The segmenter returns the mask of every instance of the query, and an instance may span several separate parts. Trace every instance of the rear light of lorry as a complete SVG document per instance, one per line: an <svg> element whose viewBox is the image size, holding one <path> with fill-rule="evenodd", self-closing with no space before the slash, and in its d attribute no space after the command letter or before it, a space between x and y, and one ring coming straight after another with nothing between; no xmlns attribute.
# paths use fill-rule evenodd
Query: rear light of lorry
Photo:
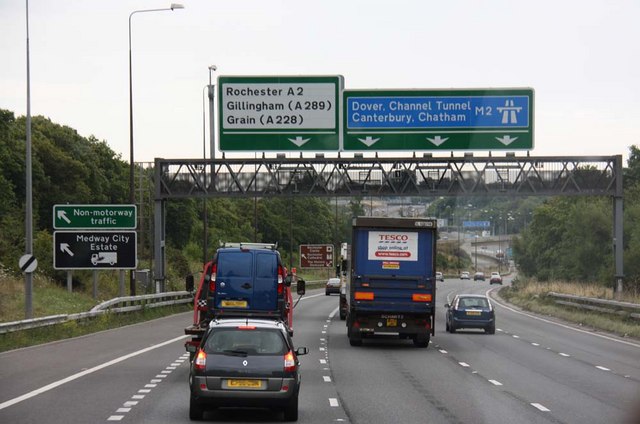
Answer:
<svg viewBox="0 0 640 424"><path fill-rule="evenodd" d="M200 371L204 371L206 367L206 360L207 354L201 349L199 349L193 361L195 370Z"/></svg>
<svg viewBox="0 0 640 424"><path fill-rule="evenodd" d="M209 293L210 297L214 292L215 294L216 286L217 265L217 264L213 264L211 270L210 280L209 285Z"/></svg>
<svg viewBox="0 0 640 424"><path fill-rule="evenodd" d="M413 294L412 295L412 300L415 302L431 302L432 300L432 295L430 294L425 294L415 293Z"/></svg>
<svg viewBox="0 0 640 424"><path fill-rule="evenodd" d="M375 297L373 292L355 292L354 297L355 295L355 300L374 300L374 296Z"/></svg>
<svg viewBox="0 0 640 424"><path fill-rule="evenodd" d="M284 371L287 372L292 372L296 370L296 363L295 358L292 351L289 351L284 357Z"/></svg>

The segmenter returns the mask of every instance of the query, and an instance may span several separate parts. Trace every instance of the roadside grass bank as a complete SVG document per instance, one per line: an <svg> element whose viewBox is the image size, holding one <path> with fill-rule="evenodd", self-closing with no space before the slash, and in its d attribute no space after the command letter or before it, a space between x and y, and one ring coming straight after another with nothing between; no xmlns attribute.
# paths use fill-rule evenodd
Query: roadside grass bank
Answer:
<svg viewBox="0 0 640 424"><path fill-rule="evenodd" d="M539 314L559 318L591 329L609 332L622 337L628 337L640 340L640 321L611 314L602 313L574 308L568 306L556 304L553 298L546 296L547 293L552 292L610 300L614 300L612 289L594 284L573 284L562 282L554 282L542 283L534 280L518 277L513 281L512 286L502 288L499 293L505 300L527 311ZM619 300L640 304L640 295L627 294Z"/></svg>

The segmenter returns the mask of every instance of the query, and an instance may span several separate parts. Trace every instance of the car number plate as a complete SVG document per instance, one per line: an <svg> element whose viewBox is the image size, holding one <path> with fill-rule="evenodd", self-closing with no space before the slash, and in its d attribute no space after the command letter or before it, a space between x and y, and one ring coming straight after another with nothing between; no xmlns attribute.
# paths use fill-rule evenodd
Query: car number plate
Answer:
<svg viewBox="0 0 640 424"><path fill-rule="evenodd" d="M222 300L221 303L221 307L230 307L243 308L247 308L247 301L243 300Z"/></svg>
<svg viewBox="0 0 640 424"><path fill-rule="evenodd" d="M481 315L481 311L473 310L468 310L467 312L466 310L466 315L474 316L478 316Z"/></svg>
<svg viewBox="0 0 640 424"><path fill-rule="evenodd" d="M228 387L233 388L262 388L262 380L241 380L231 379L227 381L228 385Z"/></svg>
<svg viewBox="0 0 640 424"><path fill-rule="evenodd" d="M399 324L397 324L397 319L391 318L390 318L386 320L386 323L387 327L395 327Z"/></svg>

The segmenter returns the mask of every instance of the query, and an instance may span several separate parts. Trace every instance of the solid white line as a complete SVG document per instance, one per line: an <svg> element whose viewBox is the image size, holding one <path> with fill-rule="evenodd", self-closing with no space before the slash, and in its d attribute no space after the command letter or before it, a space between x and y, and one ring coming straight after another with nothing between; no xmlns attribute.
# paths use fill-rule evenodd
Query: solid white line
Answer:
<svg viewBox="0 0 640 424"><path fill-rule="evenodd" d="M338 407L339 405L337 398L329 398L329 402L331 407Z"/></svg>
<svg viewBox="0 0 640 424"><path fill-rule="evenodd" d="M633 347L640 348L640 344L618 339L604 335L572 327L571 326L555 322L533 315L522 312L505 305L496 300L492 298L492 302L506 309L518 314L525 316L550 324L555 325L560 327L592 336L602 338L611 341L619 343L628 345ZM497 288L487 290L486 295L490 295L488 293Z"/></svg>
<svg viewBox="0 0 640 424"><path fill-rule="evenodd" d="M15 398L4 402L0 404L0 410L4 409L8 407L41 394L67 383L108 367L131 358L189 337L188 335L183 335L156 345L151 346L129 354L120 357L94 367L72 375Z"/></svg>
<svg viewBox="0 0 640 424"><path fill-rule="evenodd" d="M545 412L549 412L550 410L544 406L538 403L532 403L530 404L539 410Z"/></svg>
<svg viewBox="0 0 640 424"><path fill-rule="evenodd" d="M488 380L488 381L497 386L502 386L503 384L496 380Z"/></svg>
<svg viewBox="0 0 640 424"><path fill-rule="evenodd" d="M339 307L337 307L329 314L329 318L332 319L333 319L338 312L339 311Z"/></svg>

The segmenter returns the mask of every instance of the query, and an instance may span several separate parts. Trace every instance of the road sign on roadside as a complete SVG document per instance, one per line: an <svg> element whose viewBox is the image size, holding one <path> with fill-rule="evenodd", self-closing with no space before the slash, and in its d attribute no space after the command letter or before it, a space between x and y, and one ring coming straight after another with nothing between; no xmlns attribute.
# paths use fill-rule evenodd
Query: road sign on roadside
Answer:
<svg viewBox="0 0 640 424"><path fill-rule="evenodd" d="M218 78L219 147L221 151L313 151L338 150L340 145L339 140L341 136L341 120L340 107L343 77L339 76L222 76Z"/></svg>
<svg viewBox="0 0 640 424"><path fill-rule="evenodd" d="M136 211L137 209L135 205L97 205L87 204L75 205L63 204L61 205L54 205L53 212L53 217L54 229L136 229Z"/></svg>
<svg viewBox="0 0 640 424"><path fill-rule="evenodd" d="M137 233L133 231L106 231L100 232L54 231L54 269L93 269L135 269L137 257Z"/></svg>
<svg viewBox="0 0 640 424"><path fill-rule="evenodd" d="M334 261L334 246L329 244L329 245L299 245L300 267L303 268L320 268L333 267Z"/></svg>
<svg viewBox="0 0 640 424"><path fill-rule="evenodd" d="M415 90L347 90L343 91L344 111L344 151L411 150L529 150L533 148L534 94L531 88L515 89Z"/></svg>

